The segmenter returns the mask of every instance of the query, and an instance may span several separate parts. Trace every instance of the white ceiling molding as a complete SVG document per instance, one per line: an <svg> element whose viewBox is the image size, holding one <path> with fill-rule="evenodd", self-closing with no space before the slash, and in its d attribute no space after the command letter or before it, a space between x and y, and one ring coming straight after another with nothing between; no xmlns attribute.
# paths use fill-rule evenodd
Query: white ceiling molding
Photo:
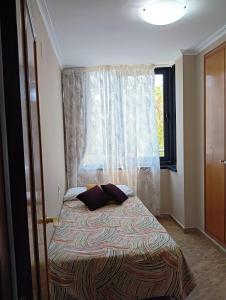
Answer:
<svg viewBox="0 0 226 300"><path fill-rule="evenodd" d="M47 5L46 0L36 0L36 2L40 11L42 17L48 34L54 51L61 69L63 68L62 60L62 56L60 50L60 46L59 48L58 43L55 31L53 25L50 15Z"/></svg>
<svg viewBox="0 0 226 300"><path fill-rule="evenodd" d="M183 56L184 55L191 55L189 56L197 55L198 54L196 50L192 49L184 50L186 49L182 49L180 50Z"/></svg>
<svg viewBox="0 0 226 300"><path fill-rule="evenodd" d="M195 48L184 50L182 49L181 51L183 55L196 55L200 53L204 50L206 49L214 43L220 39L225 35L226 35L226 25L225 25L221 27L221 28L211 35L205 40L199 44L194 47Z"/></svg>
<svg viewBox="0 0 226 300"><path fill-rule="evenodd" d="M194 50L198 53L202 52L204 50L210 46L215 42L221 38L225 35L226 35L226 25L223 26L209 37L204 41L195 47Z"/></svg>

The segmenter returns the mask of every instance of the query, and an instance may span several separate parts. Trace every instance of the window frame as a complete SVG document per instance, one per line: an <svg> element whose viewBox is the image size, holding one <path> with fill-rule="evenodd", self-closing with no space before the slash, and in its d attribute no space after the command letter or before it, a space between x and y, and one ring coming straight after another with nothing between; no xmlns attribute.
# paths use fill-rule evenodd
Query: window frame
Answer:
<svg viewBox="0 0 226 300"><path fill-rule="evenodd" d="M160 165L162 169L167 168L176 171L176 118L175 87L175 65L171 67L161 67L155 68L155 75L159 74L163 74L163 99L164 121L164 153L165 153L164 157L160 157Z"/></svg>

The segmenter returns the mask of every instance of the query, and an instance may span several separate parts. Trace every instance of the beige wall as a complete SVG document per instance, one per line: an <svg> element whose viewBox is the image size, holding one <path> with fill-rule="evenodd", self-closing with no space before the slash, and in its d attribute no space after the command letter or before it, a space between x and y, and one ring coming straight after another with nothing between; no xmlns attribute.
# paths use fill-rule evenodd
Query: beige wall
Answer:
<svg viewBox="0 0 226 300"><path fill-rule="evenodd" d="M183 60L181 56L175 63L176 81L176 124L177 154L177 172L169 171L169 190L171 206L171 215L180 223L184 226L184 218L185 220L184 211L184 137L183 133L184 125L183 127L184 122L183 109Z"/></svg>
<svg viewBox="0 0 226 300"><path fill-rule="evenodd" d="M162 169L160 173L160 213L163 214L170 214L171 210L170 203L171 203L170 199L169 188L169 170L165 169Z"/></svg>
<svg viewBox="0 0 226 300"><path fill-rule="evenodd" d="M40 103L41 128L42 140L42 147L44 174L44 186L46 209L46 216L58 216L62 203L62 199L65 189L65 169L63 123L62 101L61 80L61 72L60 67L54 52L38 8L36 4L35 0L31 1L32 14L34 21L37 37L38 78ZM47 226L47 237L49 243L53 232L53 227L51 224ZM60 187L61 192L58 196L58 184Z"/></svg>
<svg viewBox="0 0 226 300"><path fill-rule="evenodd" d="M184 214L185 216L184 225L186 228L193 227L197 227L197 216L196 185L196 181L195 177L197 165L196 162L196 151L195 149L196 143L195 137L197 124L196 115L196 78L195 74L196 66L196 61L195 56L183 55L183 96L184 136Z"/></svg>
<svg viewBox="0 0 226 300"><path fill-rule="evenodd" d="M197 212L196 189L196 183L194 174L196 171L195 139L196 127L196 114L194 113L196 110L196 81L195 76L196 72L196 61L195 56L182 55L175 63L176 67L176 124L177 132L176 130L177 140L177 173L171 172L169 174L169 180L170 202L171 209L170 214L185 228L196 227L197 223Z"/></svg>

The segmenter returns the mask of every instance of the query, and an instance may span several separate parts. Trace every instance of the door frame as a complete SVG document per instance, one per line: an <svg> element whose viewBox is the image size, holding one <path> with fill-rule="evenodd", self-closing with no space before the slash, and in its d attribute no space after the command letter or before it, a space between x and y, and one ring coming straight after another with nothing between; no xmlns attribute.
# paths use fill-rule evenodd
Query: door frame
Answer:
<svg viewBox="0 0 226 300"><path fill-rule="evenodd" d="M24 163L23 135L22 126L20 87L20 78L18 52L17 19L17 0L7 0L1 7L0 23L1 25L1 41L2 63L0 67L2 74L2 84L3 92L0 96L0 111L1 125L0 123L3 162L4 178L4 184L7 220L7 226L9 245L9 257L11 269L11 277L10 284L13 294L11 299L28 300L32 299L32 283L29 244L26 195L26 187Z"/></svg>
<svg viewBox="0 0 226 300"><path fill-rule="evenodd" d="M48 261L47 244L45 214L45 202L43 166L42 147L41 125L40 122L40 111L38 81L38 73L37 50L37 38L34 20L31 9L31 5L29 0L20 0L21 24L22 32L18 32L22 34L22 47L19 47L20 54L23 59L23 75L25 79L26 92L27 104L28 133L30 141L29 142L29 151L31 172L35 177L34 172L35 167L33 162L32 139L32 123L29 116L31 109L29 101L29 82L27 74L29 73L29 65L27 56L29 47L27 38L26 33L27 29L26 18L30 25L32 34L34 40L33 45L36 85L37 108L38 128L39 136L35 137L39 140L40 162L41 188L42 192L42 209L43 219L41 220L43 228L43 235L45 250L44 248L44 253L46 264L46 270L47 296L49 299L49 290L48 267ZM33 209L33 225L34 247L34 253L36 257L37 269L37 277L38 298L41 297L41 290L43 290L41 280L40 262L39 243L37 229L37 219L35 203L32 203ZM32 194L33 194L32 198L36 200L35 191L35 185L34 178L31 182Z"/></svg>

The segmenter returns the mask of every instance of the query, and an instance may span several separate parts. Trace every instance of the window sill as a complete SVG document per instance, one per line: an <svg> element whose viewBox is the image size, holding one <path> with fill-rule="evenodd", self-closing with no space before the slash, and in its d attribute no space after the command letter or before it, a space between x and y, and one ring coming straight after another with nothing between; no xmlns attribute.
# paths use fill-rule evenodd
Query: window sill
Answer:
<svg viewBox="0 0 226 300"><path fill-rule="evenodd" d="M175 165L160 165L160 169L167 169L173 172L177 172L177 166Z"/></svg>

